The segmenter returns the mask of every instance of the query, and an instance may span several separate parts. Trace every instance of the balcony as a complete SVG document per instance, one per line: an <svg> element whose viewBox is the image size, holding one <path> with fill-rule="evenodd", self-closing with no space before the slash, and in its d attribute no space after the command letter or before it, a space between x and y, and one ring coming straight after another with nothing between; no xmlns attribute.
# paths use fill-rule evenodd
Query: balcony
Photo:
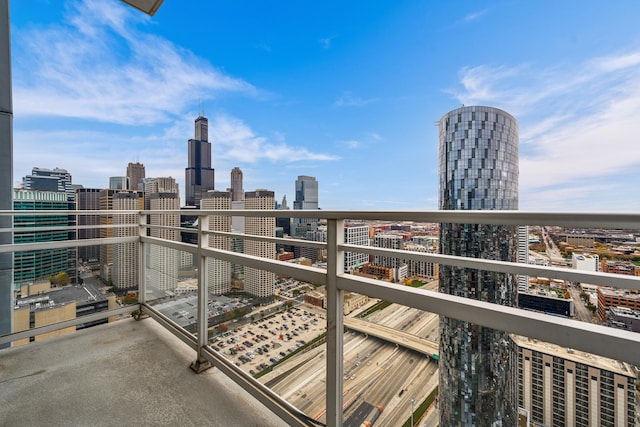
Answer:
<svg viewBox="0 0 640 427"><path fill-rule="evenodd" d="M363 398L353 394L355 366L367 362L364 355L349 353L357 321L344 316L345 292L356 293L411 309L418 313L451 317L560 346L571 351L583 351L636 366L640 365L640 334L618 329L439 293L431 287L417 288L344 273L345 253L360 253L498 272L552 278L640 291L640 281L638 277L372 247L344 243L345 220L552 226L640 230L640 214L541 213L486 211L378 212L356 211L227 211L197 211L198 229L187 229L159 223L152 218L180 215L181 211L109 211L109 215L120 215L127 220L99 225L75 225L66 231L95 228L115 231L111 238L25 243L0 246L0 254L95 245L123 245L136 268L138 302L81 317L0 336L0 345L36 337L34 343L0 351L0 382L11 384L0 391L3 401L16 402L0 409L3 419L10 425L68 424L77 425L133 422L143 424L172 424L172 419L186 425L320 425L341 426L351 422L342 408L350 408L353 399ZM299 393L278 388L274 375L257 378L215 344L220 333L210 323L209 271L213 260L234 264L326 287L326 326L319 322L327 344L316 356L325 360L319 380L324 390L322 398L311 403ZM229 216L251 218L297 217L322 219L327 221L327 243L234 233L215 229L216 219ZM326 268L289 263L208 246L212 240L240 238L245 242L261 242L327 250ZM388 391L389 413L393 404L395 419L387 418L387 424L398 425L422 417L428 394L409 380ZM419 340L410 348L409 337L380 328L379 338L393 340L415 359L436 366L429 341ZM156 260L190 258L196 267L187 272L169 274ZM40 341L40 336L59 333L93 321L128 317L121 320ZM162 231L192 233L197 237L197 245L164 238ZM187 327L174 303L188 299L195 314ZM193 287L182 288L182 296L171 278L193 274ZM69 215L105 215L105 211L68 211ZM137 322L127 316L139 308L147 319ZM283 375L290 365L283 363L273 372ZM432 404L426 414L432 421L437 410ZM18 211L0 211L1 216L20 215ZM57 212L33 211L33 215L51 215ZM172 254L158 254L158 248L170 249ZM11 228L0 232L21 232L24 228ZM52 230L61 231L67 228L55 225Z"/></svg>

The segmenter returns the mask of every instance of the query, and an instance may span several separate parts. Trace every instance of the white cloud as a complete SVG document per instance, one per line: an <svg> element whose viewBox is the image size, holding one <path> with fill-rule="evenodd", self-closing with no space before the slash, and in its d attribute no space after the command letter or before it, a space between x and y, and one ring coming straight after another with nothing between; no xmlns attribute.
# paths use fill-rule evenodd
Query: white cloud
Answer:
<svg viewBox="0 0 640 427"><path fill-rule="evenodd" d="M492 105L510 112L518 119L520 126L520 203L531 206L526 200L536 200L542 209L549 206L563 207L569 211L578 204L578 200L587 201L597 199L605 186L608 193L619 194L617 202L622 210L630 193L625 174L635 173L640 167L640 152L637 148L638 121L637 114L640 109L640 52L626 52L563 67L537 69L530 65L511 67L476 66L464 68L460 74L461 89L450 92L464 105Z"/></svg>
<svg viewBox="0 0 640 427"><path fill-rule="evenodd" d="M373 133L370 133L370 137L376 141L384 141L384 138L382 136L375 132L371 132Z"/></svg>
<svg viewBox="0 0 640 427"><path fill-rule="evenodd" d="M262 93L245 81L226 75L201 58L165 39L147 33L143 27L149 22L148 18L115 1L87 0L71 3L63 24L17 30L14 75L15 126L14 131L14 181L18 182L36 166L49 168L60 167L70 170L74 182L89 187L105 188L108 184L108 176L124 176L128 161L139 161L145 164L147 176L174 176L184 192L184 172L187 161L187 140L193 137L195 112L190 110L198 100L208 100L228 91L253 96L258 103ZM316 153L304 147L288 145L284 134L270 129L270 137L256 134L249 125L234 116L209 115L213 166L216 170L216 186L222 189L229 170L234 166L244 167L259 162L270 174L278 163L331 161L339 158L330 154ZM264 178L246 176L248 181Z"/></svg>
<svg viewBox="0 0 640 427"><path fill-rule="evenodd" d="M463 22L469 22L474 21L485 15L488 11L488 9L485 9L480 11L467 14L462 19Z"/></svg>
<svg viewBox="0 0 640 427"><path fill-rule="evenodd" d="M346 92L336 100L335 105L339 107L360 107L377 101L377 98L373 98L365 99L354 95L350 92Z"/></svg>
<svg viewBox="0 0 640 427"><path fill-rule="evenodd" d="M332 41L335 37L336 36L331 36L333 37L321 38L318 41L323 49L328 49L331 47Z"/></svg>
<svg viewBox="0 0 640 427"><path fill-rule="evenodd" d="M345 141L340 141L340 145L345 146L347 147L345 148L353 149L357 148L360 146L360 142L356 140L347 140Z"/></svg>
<svg viewBox="0 0 640 427"><path fill-rule="evenodd" d="M282 162L307 161L325 161L338 160L338 157L330 154L314 153L303 147L297 146L289 146L283 142L284 137L281 133L276 135L277 142L271 142L266 137L256 135L250 127L245 124L242 120L228 116L218 115L209 124L210 139L215 141L214 150L219 151L218 156L223 160L239 162L252 163L262 160L268 160Z"/></svg>
<svg viewBox="0 0 640 427"><path fill-rule="evenodd" d="M186 50L165 39L137 30L146 21L137 13L115 2L87 0L71 8L63 24L17 32L18 58L14 76L15 112L23 116L62 116L125 124L146 124L166 121L176 112L202 98L213 98L224 92L256 93L256 89L245 81L225 74Z"/></svg>

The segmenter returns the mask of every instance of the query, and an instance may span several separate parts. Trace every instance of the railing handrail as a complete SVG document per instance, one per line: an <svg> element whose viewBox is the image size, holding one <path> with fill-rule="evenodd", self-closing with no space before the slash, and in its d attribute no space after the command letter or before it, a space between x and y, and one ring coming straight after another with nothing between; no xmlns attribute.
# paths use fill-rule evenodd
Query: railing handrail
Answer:
<svg viewBox="0 0 640 427"><path fill-rule="evenodd" d="M184 210L179 210L32 210L0 210L0 216L24 214L29 211L29 215L47 215L65 213L72 215L128 215L133 214L203 216L207 215L228 216L295 218L307 218L376 221L408 221L428 223L462 223L479 224L556 226L615 229L640 229L640 213L589 212L552 212L530 211L486 210L430 210L384 211L320 210Z"/></svg>

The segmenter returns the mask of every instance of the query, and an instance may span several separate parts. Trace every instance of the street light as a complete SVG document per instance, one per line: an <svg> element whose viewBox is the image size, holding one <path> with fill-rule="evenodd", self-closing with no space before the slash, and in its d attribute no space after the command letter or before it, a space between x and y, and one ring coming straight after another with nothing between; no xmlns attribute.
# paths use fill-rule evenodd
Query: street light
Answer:
<svg viewBox="0 0 640 427"><path fill-rule="evenodd" d="M161 6L164 0L120 0L123 2L151 16L153 16Z"/></svg>
<svg viewBox="0 0 640 427"><path fill-rule="evenodd" d="M415 400L414 398L410 398L411 408L411 427L415 426L414 425L414 404Z"/></svg>

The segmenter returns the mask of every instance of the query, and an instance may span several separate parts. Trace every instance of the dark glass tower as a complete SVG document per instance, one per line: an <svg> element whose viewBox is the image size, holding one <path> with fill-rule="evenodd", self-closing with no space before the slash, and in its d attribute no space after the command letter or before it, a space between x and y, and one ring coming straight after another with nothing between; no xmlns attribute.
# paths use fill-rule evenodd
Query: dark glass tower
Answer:
<svg viewBox="0 0 640 427"><path fill-rule="evenodd" d="M186 201L186 205L200 207L200 201L202 198L202 194L210 190L214 190L214 170L211 166L211 143L208 142L208 119L200 115L195 121L195 138L188 141L188 166L185 170Z"/></svg>
<svg viewBox="0 0 640 427"><path fill-rule="evenodd" d="M518 210L518 124L513 116L497 108L473 106L459 108L446 114L439 122L439 207L443 210ZM488 426L495 425L511 426L516 424L517 408L516 401L513 342L507 333L445 317L440 318L440 380L439 391L440 425ZM516 226L464 224L440 224L440 250L442 254L516 262L518 243ZM517 279L514 275L446 266L440 266L440 292L508 306L516 306Z"/></svg>

